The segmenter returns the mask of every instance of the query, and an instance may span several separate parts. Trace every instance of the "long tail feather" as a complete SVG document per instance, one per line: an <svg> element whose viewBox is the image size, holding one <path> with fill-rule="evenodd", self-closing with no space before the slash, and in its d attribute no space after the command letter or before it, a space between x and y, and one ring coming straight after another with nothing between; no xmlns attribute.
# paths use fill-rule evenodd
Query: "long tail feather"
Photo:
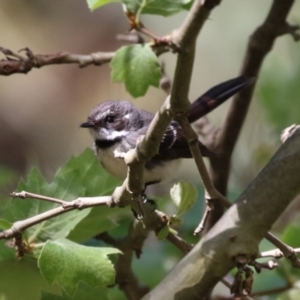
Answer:
<svg viewBox="0 0 300 300"><path fill-rule="evenodd" d="M210 112L220 105L228 99L233 95L238 92L245 87L249 85L255 81L255 78L249 78L242 76L235 78L222 83L210 89L206 93L199 97L196 101L192 103L190 111L188 115L188 119L190 123L192 123Z"/></svg>

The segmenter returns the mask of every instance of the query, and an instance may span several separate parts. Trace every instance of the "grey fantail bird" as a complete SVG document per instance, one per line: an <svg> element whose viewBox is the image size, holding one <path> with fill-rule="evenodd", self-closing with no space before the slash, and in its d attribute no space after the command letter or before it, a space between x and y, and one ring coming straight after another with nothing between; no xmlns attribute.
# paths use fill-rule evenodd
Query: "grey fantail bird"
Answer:
<svg viewBox="0 0 300 300"><path fill-rule="evenodd" d="M127 167L123 159L118 158L120 153L124 153L136 147L137 143L145 134L154 116L152 113L137 108L131 103L127 101L110 100L97 105L89 114L87 122L82 123L80 127L89 129L94 141L94 151L103 166L109 173L118 178L125 179L127 174ZM144 175L144 181L146 185L172 179L175 175L182 158L192 158L188 143L178 122L173 120L167 128L159 147L159 152L145 164ZM253 78L238 77L220 84L212 88L192 103L188 115L188 119L191 124L221 104L233 95L248 85L253 82ZM198 144L203 156L212 156L215 154L199 141Z"/></svg>

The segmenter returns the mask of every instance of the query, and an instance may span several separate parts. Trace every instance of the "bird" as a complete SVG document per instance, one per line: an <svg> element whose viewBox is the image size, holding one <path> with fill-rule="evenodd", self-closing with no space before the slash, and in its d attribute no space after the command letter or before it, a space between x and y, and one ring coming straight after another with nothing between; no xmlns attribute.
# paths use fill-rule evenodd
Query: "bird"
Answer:
<svg viewBox="0 0 300 300"><path fill-rule="evenodd" d="M99 104L91 110L86 121L79 126L82 128L88 128L94 141L93 147L94 153L105 170L113 176L124 180L127 175L127 166L124 159L120 158L120 153L125 153L135 148L138 142L145 135L154 116L153 113L138 108L130 102L125 100L109 100ZM158 153L145 164L144 171L144 182L145 186L156 183L165 182L170 180L175 176L180 164L181 160L185 158L192 158L188 143L178 122L174 119L167 128L160 143ZM210 89L191 104L187 116L189 123L193 123L211 111L245 87L252 83L255 79L243 76L240 76L217 85ZM198 145L203 157L211 157L217 155L199 141Z"/></svg>

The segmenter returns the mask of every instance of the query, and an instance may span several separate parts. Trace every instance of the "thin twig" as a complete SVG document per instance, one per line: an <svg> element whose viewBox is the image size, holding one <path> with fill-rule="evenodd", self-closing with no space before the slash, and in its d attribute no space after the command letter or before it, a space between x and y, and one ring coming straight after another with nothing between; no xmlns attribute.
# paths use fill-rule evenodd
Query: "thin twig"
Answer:
<svg viewBox="0 0 300 300"><path fill-rule="evenodd" d="M90 65L100 66L111 61L115 54L114 52L98 52L86 55L82 54L73 54L65 51L56 53L48 54L34 54L30 49L26 48L24 49L25 53L25 56L22 56L6 48L0 47L0 51L5 55L6 55L6 59L0 60L0 75L8 76L17 73L28 73L31 69L36 68L40 68L47 65L62 64L78 64L80 68Z"/></svg>
<svg viewBox="0 0 300 300"><path fill-rule="evenodd" d="M200 233L204 230L206 222L210 213L213 208L213 204L211 200L210 199L206 199L206 204L204 213L200 222L196 229L194 231L194 235L196 235Z"/></svg>
<svg viewBox="0 0 300 300"><path fill-rule="evenodd" d="M40 200L49 202L56 203L62 205L66 205L70 203L68 201L64 201L60 199L50 197L42 195L31 193L26 191L22 191L20 192L14 192L9 195L14 198L28 199L28 198Z"/></svg>
<svg viewBox="0 0 300 300"><path fill-rule="evenodd" d="M226 279L224 278L220 280L224 285L230 289L231 287L231 283Z"/></svg>
<svg viewBox="0 0 300 300"><path fill-rule="evenodd" d="M166 239L169 241L184 253L188 253L193 247L194 246L188 243L180 237L179 236L174 234L170 232L169 232Z"/></svg>
<svg viewBox="0 0 300 300"><path fill-rule="evenodd" d="M126 35L122 34L118 34L116 37L116 39L120 41L124 41L128 43L135 44L144 44L145 42L145 40L137 31L133 30L128 34Z"/></svg>
<svg viewBox="0 0 300 300"><path fill-rule="evenodd" d="M248 264L252 266L253 266L258 274L259 273L261 272L261 269L265 269L272 270L277 267L278 267L278 263L273 261L269 261L264 263L256 262L258 261L254 261Z"/></svg>
<svg viewBox="0 0 300 300"><path fill-rule="evenodd" d="M272 234L269 231L264 237L274 245L280 249L285 257L291 261L292 266L296 268L300 268L300 261L297 257L297 255L294 249L281 241Z"/></svg>
<svg viewBox="0 0 300 300"><path fill-rule="evenodd" d="M140 32L151 38L156 41L162 40L161 39L161 37L152 32L148 29L142 24L139 24L141 25L135 28L135 29Z"/></svg>
<svg viewBox="0 0 300 300"><path fill-rule="evenodd" d="M47 211L24 220L17 221L12 224L11 228L0 232L0 239L7 239L18 236L24 232L28 228L41 222L62 214L66 213L72 210L79 209L79 210L95 206L101 206L106 205L112 207L113 203L111 201L111 196L104 196L100 197L95 197L85 198L81 197L69 202L61 200L61 206L51 209ZM34 194L32 195L36 196L35 199L44 200L48 197ZM52 201L53 199L60 200L53 198L49 197L47 201ZM21 192L21 197L27 192ZM15 196L19 195L16 192Z"/></svg>
<svg viewBox="0 0 300 300"><path fill-rule="evenodd" d="M217 191L212 182L209 175L207 170L198 145L198 139L197 135L192 128L187 118L185 117L178 116L178 121L183 130L185 137L188 142L194 159L197 167L200 174L207 193L209 199L215 199L219 201L228 208L231 204L230 201Z"/></svg>

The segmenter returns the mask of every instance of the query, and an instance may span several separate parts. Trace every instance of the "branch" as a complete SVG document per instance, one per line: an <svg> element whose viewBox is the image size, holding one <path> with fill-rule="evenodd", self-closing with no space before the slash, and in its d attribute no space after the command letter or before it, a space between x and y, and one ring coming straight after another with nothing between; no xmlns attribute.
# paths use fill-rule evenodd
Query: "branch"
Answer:
<svg viewBox="0 0 300 300"><path fill-rule="evenodd" d="M115 52L97 52L89 54L74 54L64 51L56 53L48 54L35 54L28 48L21 49L19 52L24 51L25 55L23 56L10 50L0 46L0 50L7 58L0 60L0 75L8 76L17 73L21 73L26 74L34 68L40 68L44 66L50 65L65 64L78 64L80 68L82 68L90 65L99 66L109 62L113 59ZM161 43L152 45L152 49L156 54L158 56L170 50L170 46L165 43ZM140 43L144 40L136 39L132 35L128 35L125 37L121 36L122 39L126 39L126 41Z"/></svg>
<svg viewBox="0 0 300 300"><path fill-rule="evenodd" d="M221 156L211 158L211 176L214 184L220 193L226 196L227 190L227 184L229 175L231 156L235 145L247 114L255 86L254 84L242 90L234 97L221 130L217 133L215 141L212 148ZM266 56L272 48L276 38L284 34L292 34L296 41L299 37L297 26L290 26L286 21L289 12L295 0L274 0L269 13L263 24L257 28L250 38L243 65L239 74L251 77L258 77L259 72ZM210 215L208 226L209 229L224 212L218 203Z"/></svg>
<svg viewBox="0 0 300 300"><path fill-rule="evenodd" d="M145 209L145 217L146 223L137 219L133 222L128 231L128 235L124 239L118 240L114 239L106 233L103 233L97 236L98 239L101 239L107 243L121 250L123 254L118 257L118 260L115 266L116 272L116 282L126 295L127 299L141 299L145 294L149 292L149 288L145 286L140 285L135 275L132 270L131 265L134 252L139 259L142 253L142 248L145 240L148 236L150 229L154 230L157 234L163 225L164 227L168 221L163 213L153 210L150 206ZM192 246L178 236L171 233L168 233L167 239L177 247L185 254L189 252L192 248Z"/></svg>
<svg viewBox="0 0 300 300"><path fill-rule="evenodd" d="M262 263L255 261L254 261L248 264L254 267L257 273L260 273L263 268L265 269L272 270L278 266L277 262L275 262L271 260L270 261Z"/></svg>
<svg viewBox="0 0 300 300"><path fill-rule="evenodd" d="M61 205L61 206L47 211L24 220L18 221L12 224L12 227L0 233L0 239L6 239L15 238L14 245L20 254L17 256L22 257L25 252L23 244L22 235L26 229L39 223L68 212L75 209L83 209L96 206L101 206L106 205L112 208L115 206L111 196L91 197L81 197L71 201L66 201L59 199L36 194L24 191L20 192L15 192L11 194L12 197L17 198L25 199L29 198L43 201L47 201ZM153 231L158 234L161 229L168 224L169 220L168 216L159 210L153 209L152 205L147 202L144 206L145 208L145 213L142 222L143 226L134 232L135 238L138 239L138 233L141 232L141 236L144 237L144 232ZM178 236L170 232L169 233L166 238L176 247L186 254L194 247ZM137 250L136 246L131 248L135 250L138 257L140 256L141 250ZM130 244L138 245L135 241ZM113 244L113 240L110 240L109 244ZM115 245L119 248L121 246Z"/></svg>
<svg viewBox="0 0 300 300"><path fill-rule="evenodd" d="M278 239L272 234L268 232L265 237L268 241L269 241L274 245L278 247L278 249L266 252L264 255L265 255L265 257L267 252L268 256L272 253L276 253L277 257L278 258L283 257L283 256L290 260L293 267L298 268L300 268L300 261L297 257L297 253L299 253L300 251L299 252L300 249L294 249L291 247L282 242Z"/></svg>
<svg viewBox="0 0 300 300"><path fill-rule="evenodd" d="M149 287L141 285L138 280L133 271L131 266L134 252L139 259L141 254L144 242L148 236L149 232L145 227L143 223L139 220L134 220L128 230L128 234L125 238L117 240L113 238L106 232L100 234L95 238L102 240L107 243L121 250L123 254L118 256L118 259L115 265L116 277L115 281L123 291L129 300L137 300L142 298L145 294L149 292Z"/></svg>
<svg viewBox="0 0 300 300"><path fill-rule="evenodd" d="M188 110L190 104L188 100L188 95L194 59L195 41L202 27L210 12L220 1L216 0L206 1L203 5L203 1L196 0L188 14L182 26L176 31L174 31L172 38L172 43L178 45L180 49L178 56L171 94L166 100L160 109L155 115L144 138L137 144L136 148L126 153L124 159L128 167L127 179L123 183L122 187L116 189L113 195L113 201L119 206L123 206L124 202L130 204L134 210L143 216L142 210L140 196L144 189L143 171L146 162L150 160L154 155L158 153L159 146L165 131L172 119L177 114L185 114Z"/></svg>
<svg viewBox="0 0 300 300"><path fill-rule="evenodd" d="M20 193L13 193L12 196L16 198L24 198L22 199L30 198L48 201L61 204L61 206L55 208L34 216L30 218L23 220L17 221L13 223L12 227L0 233L0 239L7 239L22 235L25 230L30 227L43 221L45 221L54 217L68 212L72 210L79 209L79 210L95 206L101 206L106 205L112 208L113 204L110 196L79 198L75 200L69 202L54 198L33 194L24 191Z"/></svg>
<svg viewBox="0 0 300 300"><path fill-rule="evenodd" d="M0 51L6 56L6 59L0 60L0 75L4 75L6 76L11 75L15 73L22 73L26 74L33 68L40 68L47 65L60 64L78 64L81 68L89 65L93 65L98 66L111 61L114 56L115 52L98 52L87 55L79 54L73 54L65 51L51 54L34 54L31 50L27 48L20 50L25 52L25 56L15 53L10 50L0 47Z"/></svg>
<svg viewBox="0 0 300 300"><path fill-rule="evenodd" d="M259 243L282 212L300 191L300 127L293 134L280 148L267 165L238 199L225 213L217 223L166 277L147 295L142 299L194 299L195 294L199 300L206 295L214 286L221 279L233 268L236 257L243 255L246 263L252 262L257 256ZM255 216L255 222L252 221Z"/></svg>

